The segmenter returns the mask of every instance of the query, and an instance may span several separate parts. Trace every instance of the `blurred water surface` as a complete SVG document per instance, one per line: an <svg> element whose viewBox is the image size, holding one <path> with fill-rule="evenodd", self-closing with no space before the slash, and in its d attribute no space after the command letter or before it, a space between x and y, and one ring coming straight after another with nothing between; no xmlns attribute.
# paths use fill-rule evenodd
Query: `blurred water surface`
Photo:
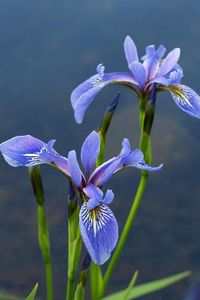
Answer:
<svg viewBox="0 0 200 300"><path fill-rule="evenodd" d="M126 35L131 35L135 41L142 57L146 44L163 44L170 50L175 47L180 47L182 51L180 62L185 74L183 81L200 93L199 77L200 55L200 1L171 0L162 2L158 0L128 0L76 1L58 0L0 0L0 140L2 141L16 135L31 134L46 141L52 138L57 139L56 150L64 155L71 149L79 150L84 139L91 130L98 128L104 109L119 87L106 87L87 112L83 125L79 126L75 124L69 99L71 91L81 82L94 73L97 64L104 62L107 71L127 71L127 66L123 51L123 42ZM145 297L148 300L158 300L181 299L189 285L200 270L200 187L199 183L200 155L200 121L192 118L180 111L173 102L169 94L159 94L153 132L153 165L163 162L165 166L162 172L150 176L149 184L133 229L115 272L108 291L115 291L125 287L136 269L140 272L138 283L190 269L194 271L194 277L164 291ZM26 169L22 168L16 169L9 167L1 158L0 180L0 287L25 296L35 282L39 282L39 296L44 298L44 272L37 243L36 208ZM67 214L66 210L67 186L64 178L44 165L42 170L46 195L47 208L52 244L52 253L54 266L56 299L64 299L66 278L66 268L67 246L66 226ZM137 103L135 95L121 87L120 103L111 128L107 148L107 157L117 154L120 150L122 137L128 137L134 147L138 147ZM139 170L130 169L114 176L109 185L114 191L116 196L112 207L119 221L120 230L125 220L139 179Z"/></svg>

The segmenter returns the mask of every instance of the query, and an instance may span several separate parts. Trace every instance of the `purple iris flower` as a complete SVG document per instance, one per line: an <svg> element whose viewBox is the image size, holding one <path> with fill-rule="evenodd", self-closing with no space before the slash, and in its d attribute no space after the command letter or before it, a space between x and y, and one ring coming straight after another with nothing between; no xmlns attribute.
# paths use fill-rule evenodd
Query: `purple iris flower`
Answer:
<svg viewBox="0 0 200 300"><path fill-rule="evenodd" d="M131 150L128 139L124 139L122 143L122 149L119 155L114 157L95 168L96 161L98 157L100 149L100 138L98 133L94 131L85 139L81 149L81 161L83 166L84 172L81 171L76 154L74 150L70 151L67 158L60 155L53 149L54 140L49 141L47 144L29 135L23 136L18 136L10 139L0 144L0 150L8 164L14 167L21 166L31 167L41 164L49 164L55 166L70 178L82 197L83 203L80 210L79 221L82 238L89 253L93 261L98 264L103 264L110 256L112 251L115 247L118 239L118 225L115 216L108 206L114 200L114 195L111 190L107 190L104 195L101 189L104 183L115 173L125 167L131 166L148 171L159 171L163 166L151 167L146 164L144 160L143 154L139 149Z"/></svg>
<svg viewBox="0 0 200 300"><path fill-rule="evenodd" d="M183 76L183 69L177 64L180 54L180 48L175 48L163 59L166 50L164 46L160 45L157 50L153 44L146 47L146 54L141 58L142 62L139 61L137 49L132 39L128 36L126 36L124 44L124 51L128 66L131 72L122 72L104 73L105 67L101 64L97 66L97 74L91 77L76 88L71 95L71 101L77 123L81 123L84 117L85 112L94 99L94 98L102 89L104 87L110 84L119 84L127 86L135 91L140 98L148 99L153 86L156 85L156 90L166 90L170 92L175 102L182 110L195 117L200 118L200 96L190 88L184 85L180 84L180 82Z"/></svg>

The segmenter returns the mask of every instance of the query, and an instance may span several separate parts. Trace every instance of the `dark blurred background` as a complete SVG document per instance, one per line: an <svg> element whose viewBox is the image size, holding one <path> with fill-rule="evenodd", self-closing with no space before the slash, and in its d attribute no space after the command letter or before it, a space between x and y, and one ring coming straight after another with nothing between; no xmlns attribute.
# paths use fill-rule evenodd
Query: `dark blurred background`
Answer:
<svg viewBox="0 0 200 300"><path fill-rule="evenodd" d="M65 156L70 149L75 149L79 152L83 141L90 131L98 128L104 111L109 101L118 90L119 86L107 86L98 96L87 112L84 122L81 126L75 123L70 102L70 94L77 85L95 73L96 67L100 62L105 64L107 72L128 70L123 51L123 44L126 34L131 35L138 47L141 57L147 44L164 44L169 51L176 47L180 47L182 51L180 63L184 70L184 77L182 82L190 86L200 94L199 76L200 72L200 4L198 0L189 1L129 0L124 1L112 0L91 1L43 0L0 0L0 142L17 135L30 134L45 141L55 137L57 141L55 149ZM153 164L165 163L162 172L150 176L148 186L134 226L109 286L108 292L113 292L126 287L134 271L139 270L139 282L144 282L189 269L193 270L193 277L165 290L143 298L150 300L161 300L181 299L190 285L200 272L200 189L199 180L200 158L200 121L185 114L173 103L170 94L158 94L157 107L153 130ZM0 287L18 295L26 295L35 283L39 282L39 296L45 298L44 270L37 242L36 207L26 168L11 168L1 158L0 180ZM47 214L50 226L53 262L54 266L56 299L64 299L66 282L67 232L67 186L64 178L46 165L42 170L46 195ZM119 154L122 137L129 137L133 147L138 147L138 114L137 99L131 91L120 87L121 95L120 102L108 136L107 157ZM115 175L109 183L109 187L115 192L115 201L111 206L119 221L120 231L129 211L139 178L139 171L132 168Z"/></svg>

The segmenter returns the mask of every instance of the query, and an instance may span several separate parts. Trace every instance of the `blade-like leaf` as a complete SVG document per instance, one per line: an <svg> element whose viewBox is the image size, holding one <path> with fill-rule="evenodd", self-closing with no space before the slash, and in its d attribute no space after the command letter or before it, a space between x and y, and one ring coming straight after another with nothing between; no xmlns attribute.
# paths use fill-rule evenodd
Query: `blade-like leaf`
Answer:
<svg viewBox="0 0 200 300"><path fill-rule="evenodd" d="M131 291L135 285L136 281L138 277L138 271L135 271L135 272L125 292L124 300L128 300L131 293Z"/></svg>
<svg viewBox="0 0 200 300"><path fill-rule="evenodd" d="M34 300L35 298L36 293L38 288L38 283L37 283L31 292L27 297L25 300Z"/></svg>
<svg viewBox="0 0 200 300"><path fill-rule="evenodd" d="M0 292L0 300L21 300L23 299L16 296L3 292Z"/></svg>
<svg viewBox="0 0 200 300"><path fill-rule="evenodd" d="M133 288L130 293L128 299L129 300L135 299L140 297L157 291L167 287L176 283L177 282L182 280L186 278L191 275L191 271L188 271L177 274L161 279L153 281L143 284L141 284ZM124 300L125 295L127 290L123 290L103 298L102 300Z"/></svg>

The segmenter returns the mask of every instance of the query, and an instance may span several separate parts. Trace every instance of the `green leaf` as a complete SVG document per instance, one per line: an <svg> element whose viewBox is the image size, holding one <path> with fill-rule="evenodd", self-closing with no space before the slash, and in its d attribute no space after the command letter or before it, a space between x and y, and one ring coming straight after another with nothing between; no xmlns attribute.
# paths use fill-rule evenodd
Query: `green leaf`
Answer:
<svg viewBox="0 0 200 300"><path fill-rule="evenodd" d="M34 300L35 298L36 293L38 288L38 283L37 283L31 292L27 297L25 300Z"/></svg>
<svg viewBox="0 0 200 300"><path fill-rule="evenodd" d="M138 275L138 271L135 271L135 272L125 292L125 295L123 300L128 300L130 295L131 291L135 285Z"/></svg>
<svg viewBox="0 0 200 300"><path fill-rule="evenodd" d="M0 300L21 300L23 299L16 296L3 292L0 292Z"/></svg>
<svg viewBox="0 0 200 300"><path fill-rule="evenodd" d="M141 284L133 288L130 293L128 297L128 300L130 300L135 299L140 297L157 291L167 287L176 283L186 278L191 275L191 271L187 271L185 272L179 273L165 278L153 281L147 283ZM128 290L123 290L103 298L102 300L124 300L125 295L126 297L126 291Z"/></svg>

